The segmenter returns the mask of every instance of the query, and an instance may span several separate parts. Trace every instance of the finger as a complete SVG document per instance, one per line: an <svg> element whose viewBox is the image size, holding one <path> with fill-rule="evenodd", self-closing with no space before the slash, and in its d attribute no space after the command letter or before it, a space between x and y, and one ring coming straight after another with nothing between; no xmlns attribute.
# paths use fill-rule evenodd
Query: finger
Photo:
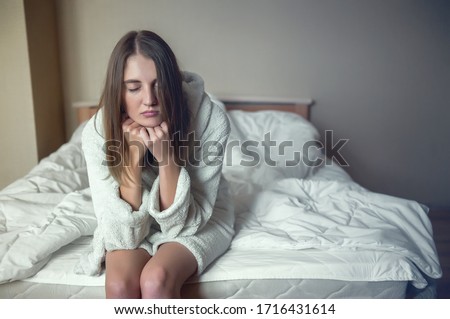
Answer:
<svg viewBox="0 0 450 319"><path fill-rule="evenodd" d="M139 123L135 122L134 122L130 124L129 127L130 130L140 129L142 127Z"/></svg>
<svg viewBox="0 0 450 319"><path fill-rule="evenodd" d="M156 137L160 140L162 140L165 136L166 135L162 128L160 127L155 127L154 130Z"/></svg>
<svg viewBox="0 0 450 319"><path fill-rule="evenodd" d="M144 127L141 127L139 130L139 135L146 146L148 147L151 142L150 137L147 131Z"/></svg>
<svg viewBox="0 0 450 319"><path fill-rule="evenodd" d="M153 142L157 142L159 139L158 134L156 132L156 127L148 127L147 130L149 137L150 135L150 140Z"/></svg>
<svg viewBox="0 0 450 319"><path fill-rule="evenodd" d="M166 123L165 121L161 123L160 126L164 133L167 134L168 134L168 130L169 132L167 122Z"/></svg>
<svg viewBox="0 0 450 319"><path fill-rule="evenodd" d="M133 129L139 126L140 126L140 124L136 122L131 118L128 118L124 120L122 124L122 127L125 128Z"/></svg>
<svg viewBox="0 0 450 319"><path fill-rule="evenodd" d="M122 127L123 131L127 131L128 127L134 122L131 118L129 118L125 119L122 123Z"/></svg>

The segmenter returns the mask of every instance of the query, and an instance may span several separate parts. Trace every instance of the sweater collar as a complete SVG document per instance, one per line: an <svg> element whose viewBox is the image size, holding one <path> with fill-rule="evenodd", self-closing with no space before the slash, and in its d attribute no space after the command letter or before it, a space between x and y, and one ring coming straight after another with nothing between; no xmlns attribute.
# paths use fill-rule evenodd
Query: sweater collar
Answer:
<svg viewBox="0 0 450 319"><path fill-rule="evenodd" d="M194 73L188 72L182 72L182 80L183 78L182 87L183 93L185 97L188 106L192 114L196 114L200 106L204 96L204 82L202 78L198 75Z"/></svg>

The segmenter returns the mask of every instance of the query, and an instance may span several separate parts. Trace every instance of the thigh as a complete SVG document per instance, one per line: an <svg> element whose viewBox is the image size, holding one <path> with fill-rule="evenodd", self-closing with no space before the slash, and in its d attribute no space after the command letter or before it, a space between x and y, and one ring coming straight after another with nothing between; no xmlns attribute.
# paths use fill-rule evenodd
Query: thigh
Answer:
<svg viewBox="0 0 450 319"><path fill-rule="evenodd" d="M145 276L150 273L155 269L164 269L168 276L168 279L175 289L175 290L179 291L184 282L197 271L197 261L194 256L186 247L179 243L175 242L168 242L163 244L162 244L154 255L147 263L142 271L142 275Z"/></svg>
<svg viewBox="0 0 450 319"><path fill-rule="evenodd" d="M145 249L136 249L134 250L121 250L111 251L106 253L105 268L106 291L115 294L122 294L127 295L129 292L132 296L139 291L139 284L141 272L148 261L151 257Z"/></svg>

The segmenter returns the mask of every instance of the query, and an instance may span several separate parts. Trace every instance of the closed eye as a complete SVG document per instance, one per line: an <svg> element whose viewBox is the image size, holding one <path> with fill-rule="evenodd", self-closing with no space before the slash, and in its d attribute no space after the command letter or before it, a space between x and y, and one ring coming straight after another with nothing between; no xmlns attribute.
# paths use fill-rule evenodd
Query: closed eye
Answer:
<svg viewBox="0 0 450 319"><path fill-rule="evenodd" d="M141 88L139 87L135 88L127 88L128 91L132 93L135 92L136 92Z"/></svg>
<svg viewBox="0 0 450 319"><path fill-rule="evenodd" d="M142 86L140 81L135 79L127 79L129 80L125 80L124 83L125 86L127 91L133 93L135 93L140 90L141 86Z"/></svg>

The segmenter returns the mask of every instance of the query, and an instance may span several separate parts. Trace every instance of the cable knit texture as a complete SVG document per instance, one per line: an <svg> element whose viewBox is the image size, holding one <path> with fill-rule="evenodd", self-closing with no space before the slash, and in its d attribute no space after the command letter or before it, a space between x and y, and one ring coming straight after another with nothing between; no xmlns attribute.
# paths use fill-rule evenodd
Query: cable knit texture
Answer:
<svg viewBox="0 0 450 319"><path fill-rule="evenodd" d="M119 185L110 174L105 162L104 139L102 120L102 110L87 123L82 135L82 146L86 161L95 212L98 224L92 243L91 251L80 259L75 271L82 274L97 275L101 273L106 251L142 248L146 249L153 256L160 245L167 242L179 242L190 250L198 261L198 275L215 259L228 249L233 235L234 211L226 181L222 175L222 163L225 147L230 131L229 121L224 109L213 102L204 91L203 81L197 74L183 72L183 90L191 115L191 131L200 143L190 151L191 162L185 167L181 168L173 205L160 212L159 201L159 182L158 169L153 167L144 169L142 174L143 186L142 204L137 211L133 211L132 207L120 197Z"/></svg>

